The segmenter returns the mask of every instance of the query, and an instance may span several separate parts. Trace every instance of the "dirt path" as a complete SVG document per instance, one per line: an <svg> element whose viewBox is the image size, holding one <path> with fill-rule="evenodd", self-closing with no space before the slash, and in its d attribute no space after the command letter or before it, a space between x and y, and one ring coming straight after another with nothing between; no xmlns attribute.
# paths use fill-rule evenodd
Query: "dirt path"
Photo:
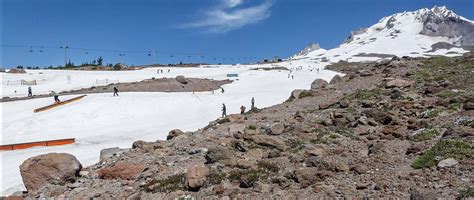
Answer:
<svg viewBox="0 0 474 200"><path fill-rule="evenodd" d="M158 79L148 79L138 82L121 83L115 84L111 84L104 86L100 86L88 88L84 88L77 90L66 91L60 92L60 95L84 94L105 93L113 93L113 88L116 87L119 89L119 93L122 92L192 92L213 91L219 89L222 85L231 83L231 80L217 80L207 79L191 78L187 78L187 83L185 84L179 82L174 78L162 78ZM39 98L46 98L51 96L48 94L43 94L41 95L35 95L32 97L20 97L6 98L0 99L0 102L6 102L24 100Z"/></svg>

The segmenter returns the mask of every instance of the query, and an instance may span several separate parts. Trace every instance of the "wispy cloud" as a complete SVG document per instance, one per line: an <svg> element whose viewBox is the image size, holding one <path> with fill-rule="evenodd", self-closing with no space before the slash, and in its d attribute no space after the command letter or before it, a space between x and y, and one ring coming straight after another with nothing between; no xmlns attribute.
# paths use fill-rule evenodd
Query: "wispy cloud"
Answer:
<svg viewBox="0 0 474 200"><path fill-rule="evenodd" d="M203 16L201 19L183 25L182 28L201 28L206 30L210 32L221 33L230 31L238 29L248 25L257 23L268 18L271 14L270 9L273 3L273 0L265 0L261 3L257 5L249 6L245 6L244 0L222 0L219 4L202 12Z"/></svg>

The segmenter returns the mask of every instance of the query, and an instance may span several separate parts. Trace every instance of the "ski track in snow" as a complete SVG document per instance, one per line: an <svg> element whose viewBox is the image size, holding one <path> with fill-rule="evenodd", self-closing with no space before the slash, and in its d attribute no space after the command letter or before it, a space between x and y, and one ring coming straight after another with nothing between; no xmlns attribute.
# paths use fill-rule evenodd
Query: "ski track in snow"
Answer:
<svg viewBox="0 0 474 200"><path fill-rule="evenodd" d="M321 68L324 66L307 60L297 61L280 63L275 65L291 68L303 66L303 71L293 71L294 79L288 79L288 71L262 71L248 70L252 67L272 67L272 65L250 65L224 66L208 68L172 68L171 73L166 73L168 68L164 68L165 74L156 75L157 68L148 68L137 71L111 72L97 72L46 70L31 70L26 74L8 74L2 73L3 80L34 79L45 78L38 85L33 87L33 91L37 93L47 93L52 89L60 91L83 87L90 87L94 85L97 78L120 79L120 82L137 81L150 78L173 77L180 74L191 78L203 78L226 79L226 73L239 73L239 79L230 84L224 85L225 93L216 90L214 94L210 92L192 93L168 93L138 92L120 93L120 97L114 97L110 94L91 94L81 100L40 113L33 113L33 109L52 103L52 98L46 98L0 103L0 108L2 112L2 136L0 140L0 144L9 144L45 140L69 138L76 138L76 144L53 147L39 147L21 150L0 152L1 163L0 168L2 180L0 186L1 196L25 189L22 183L19 168L22 162L30 157L42 154L54 152L69 153L77 157L84 167L98 162L101 149L114 147L129 148L133 142L139 140L152 141L165 139L170 130L178 128L184 131L194 131L207 125L209 121L217 119L221 114L221 106L224 102L228 109L228 113L238 113L241 104L250 109L250 98L255 97L257 107L261 108L281 103L286 100L294 89L309 89L311 82L317 78L321 78L328 81L337 73L328 70L318 71L309 69ZM26 86L17 86L2 86L2 95L9 96L19 96L26 95ZM60 96L60 99L68 99L79 95ZM71 75L72 79L71 84L67 83L67 75ZM17 90L16 94L12 91Z"/></svg>

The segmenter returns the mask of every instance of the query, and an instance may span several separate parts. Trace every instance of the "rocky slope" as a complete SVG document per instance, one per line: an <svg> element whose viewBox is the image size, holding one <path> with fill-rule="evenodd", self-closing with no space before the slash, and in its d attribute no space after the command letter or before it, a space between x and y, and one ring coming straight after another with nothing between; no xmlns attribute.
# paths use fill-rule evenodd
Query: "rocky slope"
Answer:
<svg viewBox="0 0 474 200"><path fill-rule="evenodd" d="M370 63L355 63L339 62L327 68L345 73L344 77L336 76L329 84L323 80L314 80L311 90L297 90L293 92L287 102L261 110L256 108L242 115L236 114L210 122L208 126L194 132L170 131L167 141L146 142L137 140L130 149L113 148L101 151L101 163L81 169L80 165L64 165L69 161L75 164L75 158L58 154L31 158L20 167L25 184L29 191L23 194L14 194L29 199L41 197L55 197L61 199L172 199L183 197L202 199L296 199L313 199L318 197L377 198L387 197L422 199L442 198L447 199L473 197L474 167L474 82L473 78L474 55L453 58L440 57L425 59L403 58ZM30 173L36 169L51 169L38 176Z"/></svg>

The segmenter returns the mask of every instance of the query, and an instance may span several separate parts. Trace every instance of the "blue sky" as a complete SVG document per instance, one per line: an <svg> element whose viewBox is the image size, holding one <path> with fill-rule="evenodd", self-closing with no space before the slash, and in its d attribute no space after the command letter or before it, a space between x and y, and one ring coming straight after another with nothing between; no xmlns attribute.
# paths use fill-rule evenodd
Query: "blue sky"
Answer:
<svg viewBox="0 0 474 200"><path fill-rule="evenodd" d="M398 12L442 5L469 19L474 19L474 1L470 0L295 0L1 0L1 43L2 67L9 67L18 65L31 66L39 66L60 65L64 63L64 51L58 47L65 45L69 45L68 58L76 64L93 60L99 56L103 56L106 63L148 64L153 62L152 56L148 56L147 50L157 50L156 63L183 62L211 62L233 63L249 61L251 59L277 56L286 57L302 49L310 42L317 42L324 48L333 48L340 44L351 30L372 25L385 16ZM12 47L4 45L16 45L25 47Z"/></svg>

